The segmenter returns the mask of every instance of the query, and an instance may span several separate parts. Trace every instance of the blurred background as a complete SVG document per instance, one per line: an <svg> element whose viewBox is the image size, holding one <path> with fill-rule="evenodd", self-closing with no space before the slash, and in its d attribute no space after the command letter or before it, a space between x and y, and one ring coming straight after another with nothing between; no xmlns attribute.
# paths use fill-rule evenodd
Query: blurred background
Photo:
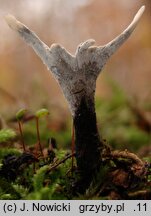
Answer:
<svg viewBox="0 0 151 216"><path fill-rule="evenodd" d="M108 0L78 0L74 1L68 0L28 0L24 1L16 0L11 1L7 0L0 0L0 27L1 31L0 36L0 115L8 119L12 117L21 108L25 107L34 112L40 108L45 107L49 109L51 114L49 125L51 131L51 135L57 136L60 143L69 144L71 139L71 118L67 104L63 96L60 88L52 75L43 64L37 55L21 40L19 36L8 27L3 17L9 13L13 15L30 28L49 46L53 43L58 43L74 54L78 44L90 38L96 39L96 45L103 45L113 39L127 27L140 7L146 4L146 10L139 24L133 34L128 40L108 62L97 81L96 100L96 104L98 120L98 125L104 137L108 139L112 146L119 144L121 149L121 142L124 148L134 149L131 144L135 143L136 149L144 143L150 145L151 139L150 135L151 127L151 41L151 0Z"/></svg>

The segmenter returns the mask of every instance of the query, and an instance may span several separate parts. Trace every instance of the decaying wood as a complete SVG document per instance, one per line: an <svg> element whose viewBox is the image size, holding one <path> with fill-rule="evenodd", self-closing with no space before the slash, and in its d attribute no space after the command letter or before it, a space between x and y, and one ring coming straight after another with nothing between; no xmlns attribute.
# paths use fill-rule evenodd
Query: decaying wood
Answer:
<svg viewBox="0 0 151 216"><path fill-rule="evenodd" d="M103 46L94 46L95 42L92 38L80 44L77 48L75 55L71 55L65 48L58 44L52 44L50 48L43 42L37 37L37 35L28 28L14 17L10 15L6 15L6 20L9 26L19 34L34 50L48 68L53 74L56 79L60 85L63 92L68 102L73 119L75 130L75 134L76 154L77 164L80 172L84 173L85 179L88 178L89 179L93 172L99 166L101 159L100 154L103 147L103 143L100 138L97 127L96 118L94 99L96 85L96 81L103 67L106 63L110 56L115 53L120 46L127 40L135 28L143 13L146 6L142 6L138 12L129 26L118 36L115 39Z"/></svg>

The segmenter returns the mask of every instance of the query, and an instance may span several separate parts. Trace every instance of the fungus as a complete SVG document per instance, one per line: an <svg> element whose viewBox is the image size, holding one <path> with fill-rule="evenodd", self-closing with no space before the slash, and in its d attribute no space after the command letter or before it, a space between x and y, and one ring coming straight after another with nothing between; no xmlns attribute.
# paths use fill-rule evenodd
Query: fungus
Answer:
<svg viewBox="0 0 151 216"><path fill-rule="evenodd" d="M96 118L94 96L95 98L96 81L103 67L107 61L129 37L135 28L145 9L145 6L142 6L128 27L114 39L108 43L102 46L94 46L96 40L90 39L80 44L77 48L75 55L70 54L65 48L58 44L52 44L50 48L36 36L37 35L26 26L20 22L14 17L10 15L6 15L6 20L9 26L19 34L33 49L52 73L60 85L64 95L67 101L72 115L75 133L75 147L77 167L84 184L86 188L90 183L94 174L100 166L101 162L101 154L104 148L104 144L99 134L97 126Z"/></svg>

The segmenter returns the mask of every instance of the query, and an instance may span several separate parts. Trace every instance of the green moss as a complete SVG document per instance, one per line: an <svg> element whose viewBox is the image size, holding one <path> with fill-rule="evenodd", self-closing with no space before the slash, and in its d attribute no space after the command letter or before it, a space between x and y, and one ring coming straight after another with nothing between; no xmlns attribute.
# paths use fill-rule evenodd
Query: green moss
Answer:
<svg viewBox="0 0 151 216"><path fill-rule="evenodd" d="M48 115L49 115L49 111L47 109L43 108L39 110L35 113L35 116L38 118Z"/></svg>
<svg viewBox="0 0 151 216"><path fill-rule="evenodd" d="M44 165L46 166L41 167L34 176L33 181L34 190L37 191L39 191L42 187L43 189L45 177L46 176L46 172L48 169L48 165Z"/></svg>
<svg viewBox="0 0 151 216"><path fill-rule="evenodd" d="M16 113L16 118L18 121L22 120L22 119L26 113L27 111L27 109L23 109L25 108L21 109Z"/></svg>
<svg viewBox="0 0 151 216"><path fill-rule="evenodd" d="M5 147L2 148L1 146L0 151L0 160L4 158L6 156L10 154L11 155L18 155L18 157L21 153L18 149L12 148L3 148Z"/></svg>
<svg viewBox="0 0 151 216"><path fill-rule="evenodd" d="M10 182L6 181L6 179L2 178L0 178L0 199L7 199L5 198L14 199L19 199L21 198L20 193L18 193Z"/></svg>
<svg viewBox="0 0 151 216"><path fill-rule="evenodd" d="M16 134L14 130L12 129L3 129L1 130L0 131L0 143L5 143L12 140L16 137Z"/></svg>

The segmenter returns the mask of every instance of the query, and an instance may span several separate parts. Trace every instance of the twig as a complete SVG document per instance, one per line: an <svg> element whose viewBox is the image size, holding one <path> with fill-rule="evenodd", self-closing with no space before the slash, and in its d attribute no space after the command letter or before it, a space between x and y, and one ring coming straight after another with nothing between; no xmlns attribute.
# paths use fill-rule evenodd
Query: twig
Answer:
<svg viewBox="0 0 151 216"><path fill-rule="evenodd" d="M151 130L151 123L147 118L145 115L145 114L140 108L135 105L131 103L129 103L129 106L136 117L136 123L139 128L144 131L150 134Z"/></svg>
<svg viewBox="0 0 151 216"><path fill-rule="evenodd" d="M139 191L133 192L128 194L129 197L134 200L135 199L143 199L141 198L146 199L150 199L151 195L151 191L147 190L141 190Z"/></svg>
<svg viewBox="0 0 151 216"><path fill-rule="evenodd" d="M70 158L71 158L76 155L75 154L75 153L71 154L68 155L57 163L49 168L47 172L48 174L50 172L61 164L63 163Z"/></svg>
<svg viewBox="0 0 151 216"><path fill-rule="evenodd" d="M133 153L129 152L126 150L124 151L115 151L111 152L111 156L114 158L118 158L117 159L119 158L130 159L135 163L141 166L144 166L144 164L142 160L136 155Z"/></svg>

